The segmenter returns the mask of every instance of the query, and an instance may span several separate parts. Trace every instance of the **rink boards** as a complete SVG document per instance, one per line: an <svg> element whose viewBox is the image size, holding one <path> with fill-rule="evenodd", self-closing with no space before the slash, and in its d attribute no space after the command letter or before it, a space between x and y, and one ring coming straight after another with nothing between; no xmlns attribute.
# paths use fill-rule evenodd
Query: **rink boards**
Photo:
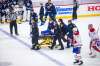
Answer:
<svg viewBox="0 0 100 66"><path fill-rule="evenodd" d="M78 9L77 14L78 14L78 18L85 17L99 16L100 16L100 3L96 3L98 4L81 4ZM73 6L74 5L63 5L61 6L56 6L57 14L56 18L58 19L61 18L72 18ZM39 13L39 11L40 7L36 7L35 10L35 12Z"/></svg>
<svg viewBox="0 0 100 66"><path fill-rule="evenodd" d="M100 16L100 3L96 3L98 4L81 4L78 9L77 11L78 17L79 18L83 17L87 17ZM62 5L60 6L56 6L57 14L56 18L59 19L60 18L67 19L71 19L72 18L73 6L74 5ZM40 7L34 7L35 12L39 15L39 13ZM18 23L20 23L24 20L26 19L26 15L24 15L24 19L22 21L19 15L19 18L17 20ZM4 22L5 22L4 18L3 21ZM8 22L10 22L9 19ZM24 11L26 12L25 9ZM39 19L39 16L38 17Z"/></svg>

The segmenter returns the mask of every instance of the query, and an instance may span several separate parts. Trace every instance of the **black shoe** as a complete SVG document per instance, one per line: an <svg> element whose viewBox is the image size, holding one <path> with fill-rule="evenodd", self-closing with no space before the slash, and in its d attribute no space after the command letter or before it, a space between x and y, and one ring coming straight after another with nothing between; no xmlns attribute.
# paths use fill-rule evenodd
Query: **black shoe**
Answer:
<svg viewBox="0 0 100 66"><path fill-rule="evenodd" d="M79 60L75 60L75 62L73 62L74 64L79 63Z"/></svg>
<svg viewBox="0 0 100 66"><path fill-rule="evenodd" d="M13 37L13 34L10 34L11 37Z"/></svg>
<svg viewBox="0 0 100 66"><path fill-rule="evenodd" d="M70 48L70 46L65 47L68 48Z"/></svg>
<svg viewBox="0 0 100 66"><path fill-rule="evenodd" d="M73 47L73 45L70 46Z"/></svg>
<svg viewBox="0 0 100 66"><path fill-rule="evenodd" d="M35 48L35 47L30 48L33 50L40 50L40 48L38 47Z"/></svg>
<svg viewBox="0 0 100 66"><path fill-rule="evenodd" d="M64 48L60 48L59 50L64 50Z"/></svg>
<svg viewBox="0 0 100 66"><path fill-rule="evenodd" d="M82 65L83 63L83 61L79 61L79 64L77 65Z"/></svg>
<svg viewBox="0 0 100 66"><path fill-rule="evenodd" d="M92 55L92 52L90 52L89 55Z"/></svg>
<svg viewBox="0 0 100 66"><path fill-rule="evenodd" d="M53 49L53 48L49 46L47 47L50 48L52 51Z"/></svg>
<svg viewBox="0 0 100 66"><path fill-rule="evenodd" d="M18 36L20 34L15 34Z"/></svg>
<svg viewBox="0 0 100 66"><path fill-rule="evenodd" d="M31 49L34 50L36 48L32 47Z"/></svg>
<svg viewBox="0 0 100 66"><path fill-rule="evenodd" d="M35 49L36 50L40 50L40 47L37 46Z"/></svg>

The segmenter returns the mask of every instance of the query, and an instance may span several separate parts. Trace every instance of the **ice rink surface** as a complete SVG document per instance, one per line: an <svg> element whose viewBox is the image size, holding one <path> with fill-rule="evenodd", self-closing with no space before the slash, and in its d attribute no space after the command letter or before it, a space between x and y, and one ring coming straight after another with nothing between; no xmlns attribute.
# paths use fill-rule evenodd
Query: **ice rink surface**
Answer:
<svg viewBox="0 0 100 66"><path fill-rule="evenodd" d="M51 50L48 48L41 48L40 50L36 51L37 50L32 50L30 49L31 47L30 29L29 23L28 22L24 22L26 23L18 24L18 26L19 36L15 36L15 35L11 37L9 33L9 24L0 24L0 66L77 66L79 65L74 65L73 63L73 59L72 48L66 48L64 50L60 50L56 49ZM89 55L89 45L90 39L88 35L88 24L93 24L96 29L97 30L100 23L100 17L88 17L84 18L80 18L76 21L78 22L74 22L77 26L80 32L82 43L83 45L81 53L83 61L84 61L84 64L81 66L100 66L100 53L97 53L97 57L95 58L91 58ZM43 26L39 27L41 31L46 29L46 24ZM64 22L67 23L67 19L65 20L64 18ZM100 35L100 28L99 30L99 37ZM66 43L64 43L65 48L66 46Z"/></svg>

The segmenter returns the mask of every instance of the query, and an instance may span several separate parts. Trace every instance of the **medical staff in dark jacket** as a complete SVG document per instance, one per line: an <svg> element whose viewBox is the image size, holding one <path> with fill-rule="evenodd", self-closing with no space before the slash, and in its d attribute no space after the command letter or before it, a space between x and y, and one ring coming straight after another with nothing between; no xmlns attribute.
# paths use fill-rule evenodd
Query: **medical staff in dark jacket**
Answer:
<svg viewBox="0 0 100 66"><path fill-rule="evenodd" d="M32 22L38 22L38 17L37 13L34 12L34 8L31 12L30 17L30 21L29 23L31 26Z"/></svg>
<svg viewBox="0 0 100 66"><path fill-rule="evenodd" d="M30 21L29 25L30 23L31 32L30 32L32 39L32 48L31 49L35 50L39 50L38 41L39 35L39 31L37 23L38 21L38 17L36 13L34 12L34 8L31 12L31 17Z"/></svg>
<svg viewBox="0 0 100 66"><path fill-rule="evenodd" d="M32 40L32 48L31 49L35 50L39 50L38 41L39 35L39 31L38 26L36 22L32 22L32 26L31 24L32 28L31 34Z"/></svg>
<svg viewBox="0 0 100 66"><path fill-rule="evenodd" d="M59 22L59 26L61 29L61 39L65 42L68 40L65 38L66 34L68 31L68 26L64 23L62 19L59 19L58 22Z"/></svg>
<svg viewBox="0 0 100 66"><path fill-rule="evenodd" d="M56 22L54 29L54 34L55 36L54 37L52 47L51 45L50 49L53 49L56 44L57 39L59 43L59 45L62 47L58 50L64 50L64 48L63 44L61 40L61 30Z"/></svg>

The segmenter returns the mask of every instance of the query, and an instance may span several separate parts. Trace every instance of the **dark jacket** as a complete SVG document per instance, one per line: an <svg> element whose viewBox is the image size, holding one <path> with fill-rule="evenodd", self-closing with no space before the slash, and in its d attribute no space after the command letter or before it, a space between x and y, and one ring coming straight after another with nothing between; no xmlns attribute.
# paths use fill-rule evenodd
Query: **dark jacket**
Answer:
<svg viewBox="0 0 100 66"><path fill-rule="evenodd" d="M52 6L52 13L56 15L57 13L56 8L53 4Z"/></svg>
<svg viewBox="0 0 100 66"><path fill-rule="evenodd" d="M54 34L56 37L60 37L61 35L61 30L59 26L57 24L54 29Z"/></svg>
<svg viewBox="0 0 100 66"><path fill-rule="evenodd" d="M53 3L47 3L46 2L45 7L46 12L51 12L56 13L55 6L54 7Z"/></svg>
<svg viewBox="0 0 100 66"><path fill-rule="evenodd" d="M32 2L31 0L24 0L24 3L26 7L26 10L32 10L33 7Z"/></svg>
<svg viewBox="0 0 100 66"><path fill-rule="evenodd" d="M44 15L44 7L42 5L40 9L39 15Z"/></svg>
<svg viewBox="0 0 100 66"><path fill-rule="evenodd" d="M49 22L48 27L49 30L54 29L54 22Z"/></svg>
<svg viewBox="0 0 100 66"><path fill-rule="evenodd" d="M70 24L68 24L68 35L73 35L73 28L77 26L76 25L72 23Z"/></svg>
<svg viewBox="0 0 100 66"><path fill-rule="evenodd" d="M68 26L63 23L61 25L60 23L61 33L63 36L68 32Z"/></svg>
<svg viewBox="0 0 100 66"><path fill-rule="evenodd" d="M33 25L32 23L32 33L31 31L32 37L36 37L35 38L39 36L39 30L37 24L38 23L34 23Z"/></svg>
<svg viewBox="0 0 100 66"><path fill-rule="evenodd" d="M36 22L38 22L38 17L36 13L34 12L32 12L30 18L30 23L29 24L31 25L33 21Z"/></svg>

